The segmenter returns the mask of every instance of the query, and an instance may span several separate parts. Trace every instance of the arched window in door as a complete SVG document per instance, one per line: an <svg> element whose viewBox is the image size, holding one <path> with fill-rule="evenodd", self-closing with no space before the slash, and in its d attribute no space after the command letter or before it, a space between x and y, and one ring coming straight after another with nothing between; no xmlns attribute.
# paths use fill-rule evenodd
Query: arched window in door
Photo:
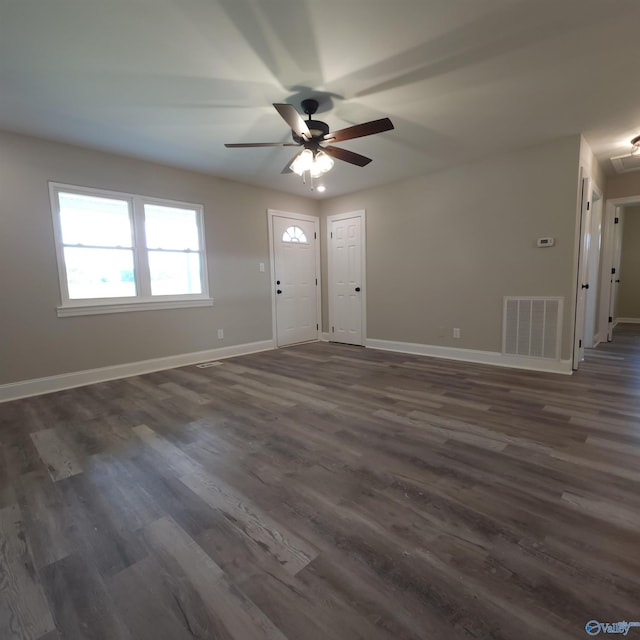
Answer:
<svg viewBox="0 0 640 640"><path fill-rule="evenodd" d="M290 226L284 231L282 239L283 242L298 243L308 243L307 238L304 232L300 227L296 226Z"/></svg>

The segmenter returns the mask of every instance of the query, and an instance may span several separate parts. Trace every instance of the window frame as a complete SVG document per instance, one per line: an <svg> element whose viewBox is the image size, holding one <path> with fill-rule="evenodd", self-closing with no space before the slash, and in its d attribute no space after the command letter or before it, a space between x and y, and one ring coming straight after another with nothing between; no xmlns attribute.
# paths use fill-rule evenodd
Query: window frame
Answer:
<svg viewBox="0 0 640 640"><path fill-rule="evenodd" d="M50 199L60 292L60 304L57 308L58 317L128 312L146 310L171 309L193 307L212 306L213 301L209 293L208 274L204 227L204 205L141 195L56 182L49 182ZM59 198L60 192L122 200L128 203L131 232L136 296L101 298L73 299L69 297L69 292L61 224ZM202 293L190 294L152 295L148 253L155 249L147 247L145 228L145 204L185 209L196 213L199 247L198 251L185 251L185 253L198 253L200 257L200 274Z"/></svg>

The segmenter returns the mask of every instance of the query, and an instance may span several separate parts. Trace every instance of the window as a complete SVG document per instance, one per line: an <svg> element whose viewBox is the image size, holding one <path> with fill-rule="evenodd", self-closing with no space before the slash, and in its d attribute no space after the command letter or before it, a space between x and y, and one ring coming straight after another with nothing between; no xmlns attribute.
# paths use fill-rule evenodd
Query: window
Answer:
<svg viewBox="0 0 640 640"><path fill-rule="evenodd" d="M50 187L60 281L62 305L58 308L58 316L105 313L135 310L211 305L208 292L202 206L52 183Z"/></svg>
<svg viewBox="0 0 640 640"><path fill-rule="evenodd" d="M296 226L290 226L284 231L282 241L292 243L308 243L306 236L304 232L300 227Z"/></svg>

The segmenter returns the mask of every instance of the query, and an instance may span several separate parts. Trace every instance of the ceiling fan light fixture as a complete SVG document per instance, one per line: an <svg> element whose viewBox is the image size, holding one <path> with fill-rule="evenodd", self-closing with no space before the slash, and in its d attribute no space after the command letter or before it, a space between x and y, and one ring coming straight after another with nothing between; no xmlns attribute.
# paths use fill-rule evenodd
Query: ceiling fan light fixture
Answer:
<svg viewBox="0 0 640 640"><path fill-rule="evenodd" d="M632 156L640 156L640 136L635 136L631 141L632 148L631 153Z"/></svg>
<svg viewBox="0 0 640 640"><path fill-rule="evenodd" d="M318 151L315 156L314 162L311 171L313 177L317 177L329 171L333 168L334 164L333 160L328 154L323 151Z"/></svg>
<svg viewBox="0 0 640 640"><path fill-rule="evenodd" d="M290 166L290 169L295 173L300 176L302 176L304 172L310 170L313 165L314 159L313 153L310 149L306 149L296 156L296 157Z"/></svg>

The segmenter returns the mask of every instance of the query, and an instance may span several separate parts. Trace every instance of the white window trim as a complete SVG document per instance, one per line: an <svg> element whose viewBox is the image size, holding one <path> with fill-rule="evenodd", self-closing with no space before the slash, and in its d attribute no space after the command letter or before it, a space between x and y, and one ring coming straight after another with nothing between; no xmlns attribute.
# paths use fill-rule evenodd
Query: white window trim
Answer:
<svg viewBox="0 0 640 640"><path fill-rule="evenodd" d="M179 300L159 300L122 303L75 305L61 306L57 307L57 317L66 317L93 315L168 309L177 309L195 307L213 306L213 298L203 298L201 299Z"/></svg>
<svg viewBox="0 0 640 640"><path fill-rule="evenodd" d="M61 297L61 303L57 308L58 317L130 312L165 309L212 306L213 300L209 294L207 259L204 235L204 218L203 205L173 200L54 182L49 182L51 209ZM136 287L139 292L148 291L147 295L140 294L134 298L130 297L119 298L71 299L69 297L59 212L58 192L62 191L125 200L129 202L132 214L131 222L132 226L133 249L136 277ZM166 296L151 296L150 289L148 260L140 258L147 253L146 243L139 242L138 238L144 238L144 218L142 214L145 204L155 204L195 210L198 218L199 241L201 260L201 280L203 292L198 294L185 294Z"/></svg>

